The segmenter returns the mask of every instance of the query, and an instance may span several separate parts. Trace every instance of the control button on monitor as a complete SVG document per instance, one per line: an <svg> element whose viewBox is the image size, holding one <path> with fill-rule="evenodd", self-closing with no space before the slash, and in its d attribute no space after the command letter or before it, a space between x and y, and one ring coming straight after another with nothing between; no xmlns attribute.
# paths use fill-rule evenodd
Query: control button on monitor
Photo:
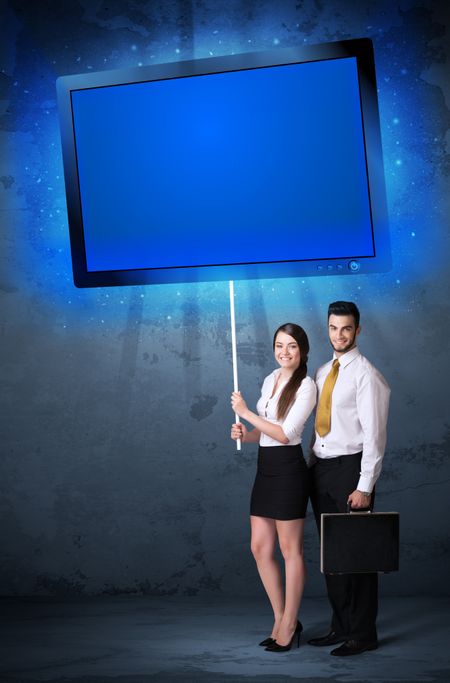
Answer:
<svg viewBox="0 0 450 683"><path fill-rule="evenodd" d="M358 272L360 269L360 263L357 261L353 260L351 261L350 261L348 265L349 269L353 272Z"/></svg>

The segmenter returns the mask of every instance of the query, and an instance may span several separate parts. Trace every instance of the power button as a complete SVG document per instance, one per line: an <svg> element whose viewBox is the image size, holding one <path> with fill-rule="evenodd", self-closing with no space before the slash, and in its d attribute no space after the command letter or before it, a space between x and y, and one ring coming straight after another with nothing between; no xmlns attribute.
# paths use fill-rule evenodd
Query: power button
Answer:
<svg viewBox="0 0 450 683"><path fill-rule="evenodd" d="M354 260L351 260L348 264L348 268L353 272L357 272L360 270L360 266L361 267L359 262Z"/></svg>

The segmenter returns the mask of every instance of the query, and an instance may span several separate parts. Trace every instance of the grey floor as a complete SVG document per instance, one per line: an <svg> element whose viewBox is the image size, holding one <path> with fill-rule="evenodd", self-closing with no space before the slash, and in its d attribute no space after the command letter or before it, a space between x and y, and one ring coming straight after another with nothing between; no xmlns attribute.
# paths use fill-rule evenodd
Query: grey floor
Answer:
<svg viewBox="0 0 450 683"><path fill-rule="evenodd" d="M300 648L281 654L268 653L256 645L270 629L270 613L263 601L175 597L161 598L118 596L65 602L31 599L3 599L0 603L2 609L0 683L47 681L62 683L154 683L215 683L254 682L279 683L286 681L361 683L375 682L450 682L450 632L448 627L449 599L409 598L385 598L381 600L379 626L380 646L378 650L343 660L329 655L330 648L314 648L306 644L307 638L327 631L328 609L325 599L305 599L301 615L305 630Z"/></svg>

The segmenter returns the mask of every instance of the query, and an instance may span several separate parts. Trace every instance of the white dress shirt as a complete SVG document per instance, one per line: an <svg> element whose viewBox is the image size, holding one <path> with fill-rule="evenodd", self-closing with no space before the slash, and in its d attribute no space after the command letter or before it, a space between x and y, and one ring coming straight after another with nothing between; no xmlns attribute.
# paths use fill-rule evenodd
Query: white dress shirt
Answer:
<svg viewBox="0 0 450 683"><path fill-rule="evenodd" d="M322 438L316 431L313 447L314 454L319 458L329 458L362 452L361 469L357 490L371 493L381 471L386 441L386 434L390 389L381 373L355 348L339 357L339 373L332 393L331 410L331 431ZM319 396L336 354L332 360L319 368L315 377Z"/></svg>
<svg viewBox="0 0 450 683"><path fill-rule="evenodd" d="M272 396L273 390L280 371L279 368L270 374L263 382L261 397L257 404L257 412L263 418L274 424L281 426L286 436L289 440L289 444L283 444L261 432L259 444L264 446L296 445L301 443L301 437L305 424L315 405L317 392L314 380L308 376L304 378L297 392L293 403L282 421L279 421L277 417L278 401L283 389L287 383L287 379L280 378L275 394Z"/></svg>

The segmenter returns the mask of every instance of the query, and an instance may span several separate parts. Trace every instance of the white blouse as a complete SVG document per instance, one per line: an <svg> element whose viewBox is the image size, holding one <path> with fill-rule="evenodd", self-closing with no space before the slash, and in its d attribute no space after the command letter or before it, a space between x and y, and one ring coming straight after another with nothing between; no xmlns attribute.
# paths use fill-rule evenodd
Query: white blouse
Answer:
<svg viewBox="0 0 450 683"><path fill-rule="evenodd" d="M277 420L277 412L279 397L288 380L280 378L275 394L272 396L274 385L281 370L277 369L264 379L261 396L257 404L257 412L263 418L274 424L280 425L289 441L288 445L296 445L301 443L301 436L306 422L316 403L316 385L312 378L306 376L303 380L292 405L282 421ZM260 441L260 446L277 446L284 445L261 432Z"/></svg>

